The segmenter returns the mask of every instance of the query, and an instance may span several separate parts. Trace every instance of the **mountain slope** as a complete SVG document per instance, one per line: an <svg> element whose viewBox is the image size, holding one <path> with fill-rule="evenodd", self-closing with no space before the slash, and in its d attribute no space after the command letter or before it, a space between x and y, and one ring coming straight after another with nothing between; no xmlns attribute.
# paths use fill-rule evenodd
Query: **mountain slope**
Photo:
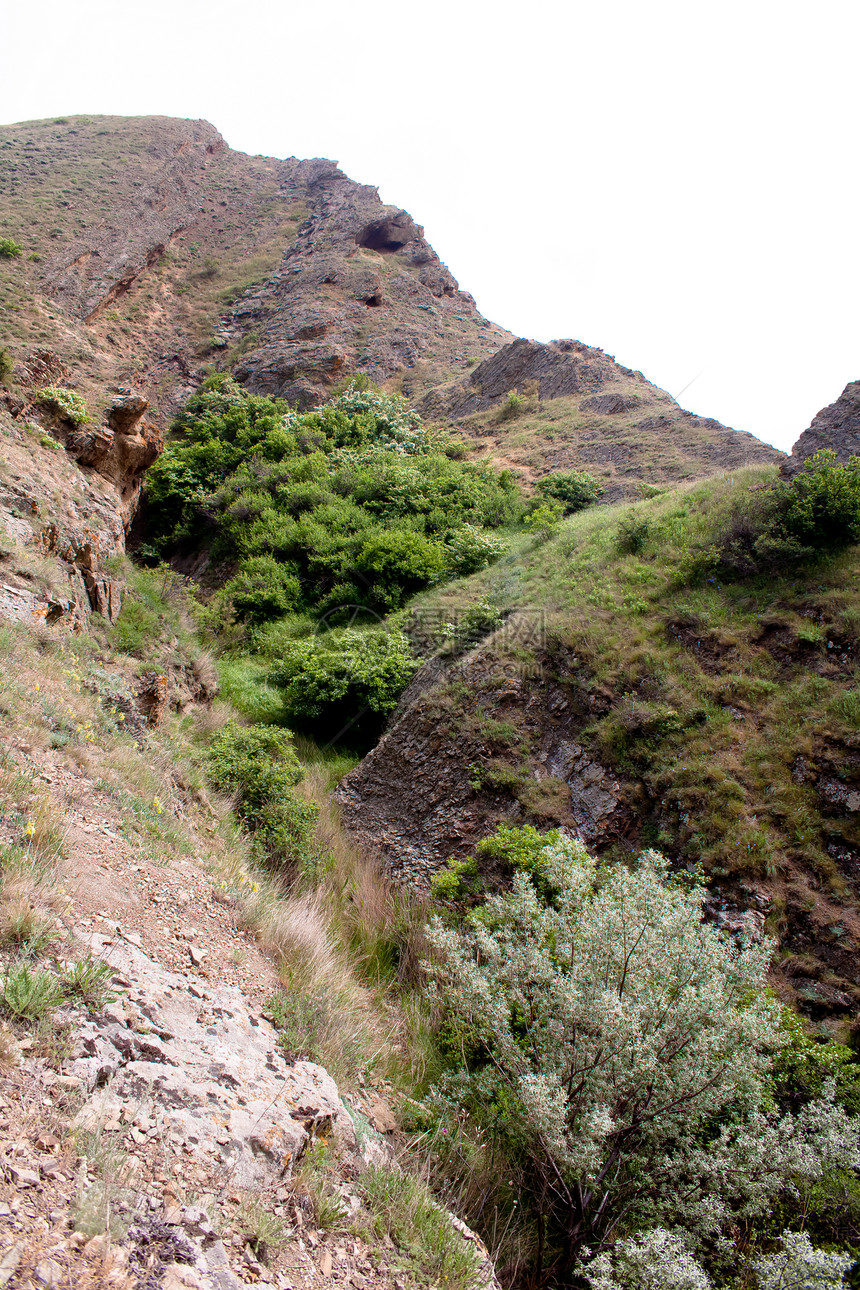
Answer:
<svg viewBox="0 0 860 1290"><path fill-rule="evenodd" d="M351 182L331 161L252 157L232 151L209 123L159 118L74 117L0 127L0 233L22 247L23 256L0 260L0 297L4 319L0 341L17 354L23 346L50 349L75 366L75 380L95 397L105 384L135 385L167 419L187 396L204 361L233 365L242 357L244 376L252 387L306 402L315 400L333 383L360 367L378 381L422 362L436 381L475 354L484 357L510 337L481 318L405 212L381 204L376 189Z"/></svg>
<svg viewBox="0 0 860 1290"><path fill-rule="evenodd" d="M11 352L21 393L29 392L25 360L46 351L69 370L66 380L83 394L97 420L116 390L132 389L152 403L152 419L163 428L211 366L231 370L253 392L275 395L307 408L358 371L417 402L426 418L454 426L474 440L475 451L515 467L526 477L573 465L591 469L606 481L609 499L635 492L638 481L666 484L746 463L777 460L774 450L709 420L682 412L672 398L597 350L569 340L544 346L521 340L483 318L433 251L409 213L381 203L376 189L352 182L330 161L251 157L231 150L211 124L165 118L72 117L0 127L0 234L21 248L21 256L0 257L0 345Z"/></svg>
<svg viewBox="0 0 860 1290"><path fill-rule="evenodd" d="M378 852L398 879L426 889L449 860L468 861L480 840L502 823L565 828L599 850L620 859L654 844L680 866L701 864L713 894L713 914L725 927L773 932L781 946L773 977L780 990L828 1026L854 1026L860 995L856 950L860 943L860 778L857 712L857 625L860 620L855 547L812 564L737 578L708 574L713 545L774 476L773 467L726 475L630 506L592 508L569 519L554 538L535 542L466 581L415 600L407 629L436 655L416 677L378 745L339 785L337 796L352 834ZM455 649L458 625L468 625L475 606L491 607L504 623L471 650ZM500 878L490 866L484 876L491 886Z"/></svg>
<svg viewBox="0 0 860 1290"><path fill-rule="evenodd" d="M559 469L586 469L605 484L604 501L640 496L639 484L668 485L745 465L779 462L783 454L749 435L729 429L713 419L694 416L637 372L623 367L603 351L569 339L542 344L519 338L473 368L469 375L429 391L417 405L426 418L456 425L458 432L474 440L477 450L516 467L528 477Z"/></svg>

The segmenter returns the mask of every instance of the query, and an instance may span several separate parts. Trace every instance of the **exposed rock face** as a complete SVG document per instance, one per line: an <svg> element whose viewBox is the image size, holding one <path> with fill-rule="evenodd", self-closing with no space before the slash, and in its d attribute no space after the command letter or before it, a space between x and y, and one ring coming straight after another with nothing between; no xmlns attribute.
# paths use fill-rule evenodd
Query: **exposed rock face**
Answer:
<svg viewBox="0 0 860 1290"><path fill-rule="evenodd" d="M436 661L417 677L380 742L335 790L347 829L364 845L382 856L394 877L423 889L446 860L471 855L477 842L501 823L532 818L546 827L561 826L593 846L627 834L631 818L624 804L624 788L576 738L585 721L563 689L549 676L534 678L499 665L490 645L487 651L479 649L453 666L443 667ZM514 790L498 776L506 761L496 742L499 719L522 734L516 771L520 783Z"/></svg>
<svg viewBox="0 0 860 1290"><path fill-rule="evenodd" d="M58 443L25 418L17 421L0 411L0 437L6 469L0 489L0 536L3 548L0 569L0 617L28 622L61 623L76 630L84 628L93 609L115 622L121 607L123 584L104 569L106 561L125 550L123 498L116 486L93 469L81 470ZM140 488L140 479L133 485L128 476L129 493Z"/></svg>
<svg viewBox="0 0 860 1290"><path fill-rule="evenodd" d="M80 1078L90 1095L78 1122L98 1124L124 1118L124 1107L134 1111L130 1121L141 1120L188 1148L203 1161L222 1160L236 1186L249 1187L289 1176L313 1134L333 1135L342 1152L356 1149L355 1129L334 1082L324 1069L310 1062L286 1063L276 1033L267 1020L252 1011L239 988L207 984L190 990L186 977L165 970L132 944L119 940L111 946L110 964L137 987L129 998L108 1008L102 1017L79 1026L70 1073ZM101 953L103 938L96 938L95 951Z"/></svg>
<svg viewBox="0 0 860 1290"><path fill-rule="evenodd" d="M157 422L164 424L194 388L204 364L215 360L233 369L257 392L277 393L308 406L326 395L333 383L361 368L378 382L401 372L423 389L493 351L511 336L482 318L406 212L383 204L376 189L352 182L332 161L250 157L232 150L206 121L101 117L0 127L4 166L0 178L0 222L36 254L17 265L16 279L39 303L30 341L52 348L72 368L82 390L134 385L158 410ZM5 338L0 337L19 358L20 336ZM63 195L69 185L76 191L73 211ZM79 370L81 353L86 353L85 374Z"/></svg>
<svg viewBox="0 0 860 1290"><path fill-rule="evenodd" d="M225 320L221 334L231 341L252 330L261 340L236 366L236 376L254 391L280 396L309 407L338 380L359 369L378 383L433 357L435 369L464 363L475 354L488 354L509 336L486 322L423 237L423 231L407 212L382 205L376 188L357 185L345 177L333 163L317 160L297 164L289 180L304 192L311 212L278 272L256 292L249 293Z"/></svg>
<svg viewBox="0 0 860 1290"><path fill-rule="evenodd" d="M790 478L802 468L804 461L819 450L830 449L836 453L838 462L845 464L851 456L860 456L860 381L849 383L837 401L825 408L816 415L809 428L804 431L794 445L790 456L782 466L782 473Z"/></svg>
<svg viewBox="0 0 860 1290"><path fill-rule="evenodd" d="M568 395L590 394L619 375L634 376L628 369L622 368L601 350L587 346L575 340L560 340L545 344L518 338L475 368L468 377L446 387L430 392L419 405L421 412L430 417L443 415L455 420L490 407L511 392L535 384L540 398L546 400ZM620 407L613 406L609 411L621 411Z"/></svg>
<svg viewBox="0 0 860 1290"><path fill-rule="evenodd" d="M501 349L464 377L430 390L418 403L419 410L430 420L455 421L461 431L482 441L488 457L519 467L527 477L540 476L549 470L586 469L605 483L604 502L639 496L639 482L667 485L747 464L779 463L784 455L750 435L683 410L670 395L649 383L641 373L625 368L601 350L570 339L545 344L519 338Z"/></svg>
<svg viewBox="0 0 860 1290"><path fill-rule="evenodd" d="M137 508L146 469L156 460L164 445L163 433L143 418L150 405L142 395L130 394L118 397L107 410L105 424L95 430L75 430L66 428L62 433L67 448L82 466L90 467L115 486L119 494L122 516L125 528L129 527Z"/></svg>

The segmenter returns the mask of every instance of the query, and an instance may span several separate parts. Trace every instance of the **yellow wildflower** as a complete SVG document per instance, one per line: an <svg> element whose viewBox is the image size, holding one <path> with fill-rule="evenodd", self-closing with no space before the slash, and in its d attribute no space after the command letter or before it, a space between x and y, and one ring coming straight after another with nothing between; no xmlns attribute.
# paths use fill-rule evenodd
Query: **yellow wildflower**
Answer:
<svg viewBox="0 0 860 1290"><path fill-rule="evenodd" d="M27 821L24 827L24 835L29 838L35 835L35 824L31 821Z"/></svg>

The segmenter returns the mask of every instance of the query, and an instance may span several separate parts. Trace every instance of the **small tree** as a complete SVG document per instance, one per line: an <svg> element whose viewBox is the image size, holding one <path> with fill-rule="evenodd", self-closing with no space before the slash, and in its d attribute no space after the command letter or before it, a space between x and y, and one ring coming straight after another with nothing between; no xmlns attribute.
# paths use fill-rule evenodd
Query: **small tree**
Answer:
<svg viewBox="0 0 860 1290"><path fill-rule="evenodd" d="M566 515L572 514L598 500L605 490L600 483L585 471L555 471L537 482L537 489L545 497L554 499L562 503Z"/></svg>
<svg viewBox="0 0 860 1290"><path fill-rule="evenodd" d="M780 1008L765 988L771 945L738 946L702 918L703 892L668 881L664 859L649 851L632 872L620 864L601 871L579 843L559 839L514 876L510 894L490 897L460 932L436 922L429 934L440 960L429 969L465 1068L443 1080L436 1092L442 1107L468 1116L496 1136L510 1155L528 1160L532 1198L539 1225L538 1263L551 1263L556 1276L569 1277L578 1259L610 1250L620 1241L662 1226L687 1233L693 1250L718 1242L730 1219L750 1220L765 1210L776 1195L791 1195L799 1182L816 1178L825 1167L853 1167L858 1162L857 1125L827 1096L787 1116L767 1109L767 1083L774 1055L785 1041Z"/></svg>
<svg viewBox="0 0 860 1290"><path fill-rule="evenodd" d="M391 711L418 666L405 636L400 632L375 629L345 628L298 640L285 647L282 658L272 671L272 681L285 689L285 708L291 718L302 721L319 719L343 723L356 722L364 711L379 718Z"/></svg>

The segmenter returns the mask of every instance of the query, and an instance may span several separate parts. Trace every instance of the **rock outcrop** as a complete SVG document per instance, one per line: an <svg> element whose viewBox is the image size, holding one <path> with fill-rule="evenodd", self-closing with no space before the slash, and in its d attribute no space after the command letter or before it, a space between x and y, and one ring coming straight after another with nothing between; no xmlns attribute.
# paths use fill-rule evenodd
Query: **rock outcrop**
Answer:
<svg viewBox="0 0 860 1290"><path fill-rule="evenodd" d="M355 1129L334 1082L324 1069L310 1062L286 1063L272 1025L252 1009L239 988L211 983L190 985L186 976L168 971L123 937L116 924L109 921L89 948L109 961L120 980L135 987L95 1020L82 1019L76 1027L75 1048L67 1072L80 1080L89 1097L77 1119L81 1125L127 1124L146 1137L156 1131L205 1165L220 1164L234 1186L245 1188L288 1179L313 1135L333 1136L341 1153L357 1150Z"/></svg>
<svg viewBox="0 0 860 1290"><path fill-rule="evenodd" d="M580 731L587 722L587 698L579 709L548 667L544 676L527 676L498 659L499 638L524 628L512 620L488 645L447 666L433 660L416 679L377 746L340 783L336 791L346 828L369 850L379 854L396 880L424 889L447 860L470 856L479 840L503 822L531 819L544 827L561 826L593 846L626 836L632 826L623 786L582 743Z"/></svg>
<svg viewBox="0 0 860 1290"><path fill-rule="evenodd" d="M164 434L144 418L150 403L141 395L129 392L116 398L107 410L104 424L94 430L73 428L60 423L60 433L67 449L82 466L90 468L115 486L119 495L122 519L126 530L130 526L137 509L146 469L156 460L164 445Z"/></svg>
<svg viewBox="0 0 860 1290"><path fill-rule="evenodd" d="M354 184L331 162L317 160L297 163L289 182L305 194L310 213L277 273L255 292L249 292L224 320L220 336L231 344L250 332L260 338L235 366L236 376L253 391L278 395L307 408L339 380L359 369L377 383L403 372L408 390L410 371L431 360L437 373L494 350L509 334L487 323L424 238L424 233L407 212L383 205L375 188Z"/></svg>
<svg viewBox="0 0 860 1290"><path fill-rule="evenodd" d="M800 436L793 446L792 453L782 466L782 474L790 478L802 467L805 460L823 448L836 452L838 462L845 464L851 456L860 456L860 381L848 383L838 400L815 415L811 424Z"/></svg>
<svg viewBox="0 0 860 1290"><path fill-rule="evenodd" d="M641 373L625 368L601 350L570 339L544 344L519 338L500 349L465 376L428 391L417 404L422 414L431 420L456 423L458 430L481 441L487 455L518 467L529 477L560 469L586 469L605 482L604 502L639 496L639 484L665 485L745 465L782 462L783 454L749 435L683 410L672 397L647 381Z"/></svg>
<svg viewBox="0 0 860 1290"><path fill-rule="evenodd" d="M0 127L4 166L0 178L0 224L24 244L29 255L11 267L0 261L0 278L36 301L36 316L23 315L16 336L0 336L18 358L23 327L25 345L53 348L74 371L84 393L98 398L103 387L131 386L156 406L163 425L193 389L205 362L234 368L251 388L309 405L324 397L334 383L361 369L378 382L396 376L423 390L499 348L511 335L483 319L406 212L382 203L375 188L353 182L331 161L252 157L232 151L208 122L151 118L81 117ZM73 210L63 194L71 186L76 193Z"/></svg>

